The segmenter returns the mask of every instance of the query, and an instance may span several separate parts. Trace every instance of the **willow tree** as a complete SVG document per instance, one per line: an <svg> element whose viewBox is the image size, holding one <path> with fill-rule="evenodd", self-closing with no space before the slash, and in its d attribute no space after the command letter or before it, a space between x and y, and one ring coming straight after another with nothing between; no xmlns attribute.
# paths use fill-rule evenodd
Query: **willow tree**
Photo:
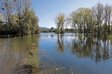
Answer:
<svg viewBox="0 0 112 74"><path fill-rule="evenodd" d="M21 35L26 34L27 34L29 29L28 26L29 26L28 22L29 16L29 12L31 9L31 0L14 0L14 2L15 8L14 8L16 13L18 17L18 22L17 20L18 24L19 27L17 27L21 30L19 30Z"/></svg>
<svg viewBox="0 0 112 74"><path fill-rule="evenodd" d="M14 10L13 7L14 7L13 4L13 0L1 0L1 4L0 9L1 7L1 12L4 16L5 22L6 24L4 30L6 31L5 34L7 32L8 34L11 29L12 29L11 18L12 15Z"/></svg>
<svg viewBox="0 0 112 74"><path fill-rule="evenodd" d="M81 9L77 9L79 10L72 12L71 16L71 20L74 28L78 28L79 32L82 32L82 28L84 24L83 25L82 15L83 17L82 13L83 13ZM80 12L80 10L81 10L81 11Z"/></svg>
<svg viewBox="0 0 112 74"><path fill-rule="evenodd" d="M96 22L96 27L97 29L96 30L99 34L101 32L101 28L104 18L103 19L104 11L104 7L101 3L97 3L97 5L92 8L94 15L96 19L97 24Z"/></svg>
<svg viewBox="0 0 112 74"><path fill-rule="evenodd" d="M39 33L39 23L38 25L39 20L38 15L37 17L34 11L35 10L29 10L28 13L29 16L27 20L28 26L28 30L29 32L27 33L32 34Z"/></svg>
<svg viewBox="0 0 112 74"><path fill-rule="evenodd" d="M84 9L83 10L83 14L84 26L85 27L86 27L86 31L87 30L86 32L88 33L89 32L94 32L94 30L96 22L95 18L91 9L87 8L86 8ZM84 29L85 29L85 28L84 28Z"/></svg>
<svg viewBox="0 0 112 74"><path fill-rule="evenodd" d="M104 11L104 21L105 21L103 25L104 25L104 30L109 32L110 34L110 31L111 27L110 29L111 24L111 20L112 10L112 6L107 4L106 6L105 4Z"/></svg>
<svg viewBox="0 0 112 74"><path fill-rule="evenodd" d="M60 34L64 33L64 27L65 19L65 15L64 14L60 14L56 17L55 21L57 29L57 33Z"/></svg>
<svg viewBox="0 0 112 74"><path fill-rule="evenodd" d="M80 8L76 11L72 12L71 19L73 20L71 20L74 27L75 29L77 27L80 33L85 32L83 33L88 32L93 32L95 21L95 20L92 10L88 8Z"/></svg>
<svg viewBox="0 0 112 74"><path fill-rule="evenodd" d="M38 18L35 13L33 9L32 8L31 1L33 0L1 0L0 3L1 4L0 8L0 12L4 15L5 19L5 22L2 22L5 24L1 27L4 29L0 30L0 31L2 34L6 34L11 35L9 34L14 35L19 35L34 34L35 32L34 28L35 29L37 30L39 28L38 25Z"/></svg>

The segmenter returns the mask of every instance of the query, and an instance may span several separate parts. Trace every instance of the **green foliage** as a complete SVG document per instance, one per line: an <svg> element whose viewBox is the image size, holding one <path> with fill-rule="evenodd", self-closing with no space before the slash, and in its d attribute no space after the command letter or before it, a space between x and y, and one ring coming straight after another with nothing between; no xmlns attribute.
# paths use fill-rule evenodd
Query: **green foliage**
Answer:
<svg viewBox="0 0 112 74"><path fill-rule="evenodd" d="M3 0L0 2L1 6L0 5L1 11L0 9L1 13L1 15L2 13L4 17L3 20L4 20L2 24L0 24L0 35L21 35L32 34L39 33L39 28L38 24L39 20L31 6L31 0Z"/></svg>
<svg viewBox="0 0 112 74"><path fill-rule="evenodd" d="M78 30L78 32L83 33L88 33L86 34L90 33L93 33L99 35L105 33L110 33L112 32L111 28L112 24L111 26L112 19L111 21L112 15L111 17L112 13L112 6L107 4L106 6L105 4L105 6L100 3L97 3L94 7L90 8L80 8L73 12L72 13L69 18L71 22L70 21L70 25L72 22L72 27L75 27L73 28Z"/></svg>
<svg viewBox="0 0 112 74"><path fill-rule="evenodd" d="M55 21L57 29L57 33L60 34L58 33L63 33L64 31L64 27L65 19L65 15L64 14L60 14L56 17Z"/></svg>
<svg viewBox="0 0 112 74"><path fill-rule="evenodd" d="M71 17L73 26L76 27L76 25L78 29L79 27L79 32L84 32L85 32L85 28L87 31L88 32L90 32L90 29L93 29L90 27L95 27L93 26L95 22L95 18L94 18L92 10L88 8L80 8L76 11L72 12L72 13ZM84 31L83 31L83 30L84 30Z"/></svg>

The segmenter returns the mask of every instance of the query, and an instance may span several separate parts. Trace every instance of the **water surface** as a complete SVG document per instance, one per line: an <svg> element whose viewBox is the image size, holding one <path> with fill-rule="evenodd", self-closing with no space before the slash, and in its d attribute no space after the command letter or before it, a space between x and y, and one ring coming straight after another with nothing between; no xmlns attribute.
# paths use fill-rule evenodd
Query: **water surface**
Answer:
<svg viewBox="0 0 112 74"><path fill-rule="evenodd" d="M79 35L70 34L66 34L63 36L58 36L54 34L41 34L39 45L39 48L42 53L43 51L43 55L41 56L40 57L40 62L43 63L44 66L42 67L46 70L42 70L44 71L43 74L112 74L112 44L112 40L107 38L106 39L98 38L94 38L90 36L91 37L84 37L83 35L77 36Z"/></svg>
<svg viewBox="0 0 112 74"><path fill-rule="evenodd" d="M92 37L90 36L86 37L82 35L70 34L61 35L57 35L52 33L42 33L39 35L29 36L19 37L4 39L0 39L0 74L112 74L112 40L108 38L98 38ZM33 71L32 68L33 68L35 67L40 70L37 71Z"/></svg>

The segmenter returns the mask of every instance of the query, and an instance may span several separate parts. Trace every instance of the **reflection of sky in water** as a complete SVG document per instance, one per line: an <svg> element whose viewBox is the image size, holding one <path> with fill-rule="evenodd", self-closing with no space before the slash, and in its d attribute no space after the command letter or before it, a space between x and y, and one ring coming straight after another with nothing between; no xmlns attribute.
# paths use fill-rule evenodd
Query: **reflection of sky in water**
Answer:
<svg viewBox="0 0 112 74"><path fill-rule="evenodd" d="M43 33L39 36L41 37L35 36L21 37L5 39L1 39L0 42L0 64L1 62L0 69L0 74L12 74L12 71L13 70L17 72L25 70L23 65L26 65L27 67L27 64L34 65L40 65L41 69L39 74L112 74L112 51L112 40L107 39L100 39L89 37L88 38L80 35L81 36L70 34L66 34L63 36L60 35L58 38L56 34L49 33L51 34L45 33ZM13 73L13 74L17 74L15 73ZM19 66L19 70L18 68Z"/></svg>
<svg viewBox="0 0 112 74"><path fill-rule="evenodd" d="M88 41L87 43L87 38L84 39L83 37L81 38L80 38L76 35L74 36L76 37L74 37L70 35L66 35L61 39L59 38L60 43L63 43L61 44L64 48L64 51L62 48L62 50L58 48L59 44L58 41L58 37L54 34L53 38L51 35L52 34L45 36L44 34L40 37L40 41L39 45L40 49L41 52L45 52L45 55L39 57L41 58L40 61L45 61L45 62L50 64L50 66L54 66L56 67L63 68L63 73L61 74L67 74L72 72L70 71L72 71L77 74L111 74L112 72L112 58L111 54L112 54L110 51L112 50L112 44L110 40L105 42L101 40L97 41L97 39L90 39L88 40L89 42ZM80 47L77 47L81 49L80 51L75 50L77 49L72 49L73 44L71 43L75 42L76 45ZM104 52L105 54L109 54L106 58L106 60L104 60L102 59L106 57L103 56ZM85 54L86 55L86 56L82 56L81 54ZM89 46L93 46L92 47L90 50ZM100 61L96 61L94 60L98 60L101 59ZM95 55L99 53L100 53L100 55ZM90 53L87 55L86 54L88 52ZM85 52L86 50L87 52Z"/></svg>

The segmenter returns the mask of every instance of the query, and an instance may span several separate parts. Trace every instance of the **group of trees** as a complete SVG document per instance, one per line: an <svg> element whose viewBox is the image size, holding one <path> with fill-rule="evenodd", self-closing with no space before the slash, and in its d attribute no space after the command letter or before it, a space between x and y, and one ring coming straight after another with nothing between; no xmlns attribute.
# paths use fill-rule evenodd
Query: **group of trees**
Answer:
<svg viewBox="0 0 112 74"><path fill-rule="evenodd" d="M62 31L61 29L65 29L64 28L64 23L67 22L67 25L71 26L74 30L75 28L75 32L77 29L77 32L82 33L88 33L86 34L91 33L98 35L101 34L107 34L111 33L112 27L112 6L107 4L106 5L100 4L102 3L97 3L96 5L91 8L80 8L75 11L74 11L70 14L69 18L65 18L65 17L64 13L63 15L58 15L56 18L56 26L58 31ZM61 25L63 28L60 29L60 28Z"/></svg>
<svg viewBox="0 0 112 74"><path fill-rule="evenodd" d="M31 0L1 0L0 3L0 13L2 14L3 18L4 19L0 20L0 35L22 35L31 34L38 33L38 22L39 20L34 11L32 8L31 4Z"/></svg>

